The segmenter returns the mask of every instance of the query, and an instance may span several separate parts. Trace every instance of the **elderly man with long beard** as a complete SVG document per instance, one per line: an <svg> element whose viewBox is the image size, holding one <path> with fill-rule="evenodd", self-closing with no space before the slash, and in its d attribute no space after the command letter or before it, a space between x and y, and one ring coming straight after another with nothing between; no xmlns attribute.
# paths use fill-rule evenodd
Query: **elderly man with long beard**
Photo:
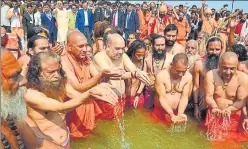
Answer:
<svg viewBox="0 0 248 149"><path fill-rule="evenodd" d="M199 54L198 44L197 41L193 40L189 40L186 44L186 53L188 57L189 61L188 68L192 75L193 71L193 68L194 64L196 61L201 59L200 55Z"/></svg>
<svg viewBox="0 0 248 149"><path fill-rule="evenodd" d="M176 123L183 123L187 121L187 115L184 114L186 108L188 103L188 95L190 94L192 86L192 76L187 70L188 64L188 60L187 55L183 53L180 53L175 55L172 62L170 67L167 69L163 70L157 74L156 78L155 85L157 96L155 100L153 113L153 116L161 120L167 124Z"/></svg>
<svg viewBox="0 0 248 149"><path fill-rule="evenodd" d="M67 39L67 50L65 54L61 58L62 62L61 62L63 70L64 70L66 75L69 76L67 80L72 87L79 92L83 92L91 88L99 83L103 79L106 77L116 76L120 76L123 74L114 73L114 71L102 70L97 76L91 77L90 70L89 68L92 61L91 60L87 53L91 48L87 41L86 37L79 31L75 30L68 34ZM99 107L94 100L88 100L83 104L78 107L74 110L68 113L66 117L68 125L70 129L70 134L71 138L83 138L91 132L95 126L95 117L101 114L102 112Z"/></svg>
<svg viewBox="0 0 248 149"><path fill-rule="evenodd" d="M207 46L207 55L206 59L199 60L195 62L193 69L193 89L194 109L194 115L197 120L201 120L202 117L204 119L207 106L204 99L204 93L203 91L204 87L203 85L204 81L203 81L205 76L207 72L218 67L219 58L221 53L222 45L222 41L217 37L213 37L209 39L206 48Z"/></svg>
<svg viewBox="0 0 248 149"><path fill-rule="evenodd" d="M34 131L32 129L25 121L31 121L27 115L27 111L25 102L24 97L24 93L26 92L26 88L23 86L25 82L23 78L20 74L21 68L16 59L12 53L6 50L1 50L1 76L2 80L1 85L1 142L0 144L1 148L7 148L20 149L24 148L31 149L37 148L50 149L62 149L64 148L46 139L42 135L36 136ZM39 131L37 128L35 132Z"/></svg>
<svg viewBox="0 0 248 149"><path fill-rule="evenodd" d="M90 89L82 93L77 92L66 80L64 73L61 67L61 62L59 56L52 52L43 52L33 56L30 62L27 77L28 83L27 85L28 89L24 97L27 105L28 114L33 121L37 124L39 128L43 133L49 137L56 143L69 148L70 144L69 130L68 129L65 122L65 113L76 108L85 102L89 99L93 98L103 100L110 103L114 106L117 102L117 97L113 90L107 85L101 84Z"/></svg>
<svg viewBox="0 0 248 149"><path fill-rule="evenodd" d="M238 59L237 55L233 52L226 52L221 55L218 69L214 69L208 72L205 77L204 82L205 99L208 106L206 120L205 124L208 129L208 134L210 138L215 139L232 139L240 141L244 141L248 139L243 137L240 132L241 120L241 110L244 106L248 96L247 90L248 86L248 76L244 73L237 70L238 63ZM227 135L224 134L227 130ZM225 121L229 119L229 121Z"/></svg>
<svg viewBox="0 0 248 149"><path fill-rule="evenodd" d="M136 96L139 96L145 87L144 107L151 110L153 109L153 107L155 92L154 83L156 75L162 70L165 69L169 68L171 61L172 63L173 55L167 52L165 46L166 48L166 40L164 36L158 35L154 35L152 41L152 46L153 50L151 54L148 55L145 59L143 70L148 73L151 83L149 86L141 83L138 90L137 91Z"/></svg>
<svg viewBox="0 0 248 149"><path fill-rule="evenodd" d="M125 48L125 42L122 36L115 32L109 31L104 36L105 51L102 51L96 54L94 58L93 65L91 65L90 70L93 76L97 75L99 72L105 69L114 69L126 72L120 77L112 77L104 81L111 83L117 90L116 91L119 95L119 100L118 104L114 107L105 102L101 101L98 101L98 104L103 112L101 116L102 119L112 119L116 117L117 114L117 116L121 116L122 114L125 102L124 98L125 90L126 89L125 84L123 80L134 78L136 78L141 81L147 84L151 83L150 82L148 75L143 71L139 70L132 62L129 58L124 52Z"/></svg>

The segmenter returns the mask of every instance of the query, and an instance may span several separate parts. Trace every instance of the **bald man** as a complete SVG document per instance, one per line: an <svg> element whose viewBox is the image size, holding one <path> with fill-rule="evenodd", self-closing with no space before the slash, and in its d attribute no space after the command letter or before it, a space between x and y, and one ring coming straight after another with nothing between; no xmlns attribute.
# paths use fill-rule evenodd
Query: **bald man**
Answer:
<svg viewBox="0 0 248 149"><path fill-rule="evenodd" d="M197 41L193 40L189 40L186 44L186 50L185 50L189 60L189 65L188 65L189 67L188 68L191 73L192 75L193 73L193 68L194 64L196 61L201 59L200 55L199 54L198 44Z"/></svg>
<svg viewBox="0 0 248 149"><path fill-rule="evenodd" d="M125 94L125 84L123 80L125 79L136 78L140 80L146 84L150 84L150 80L147 74L136 67L129 58L124 52L125 48L125 42L123 38L118 33L110 31L105 34L104 37L105 50L100 52L95 55L93 63L95 64L90 67L91 70L90 70L93 76L97 75L101 70L113 68L120 71L125 71L125 73L120 77L115 77L108 79L110 80L104 80L110 83L114 87L118 90L115 91L119 94L120 98L119 103L116 108L120 115L121 114L123 110L123 101L121 97ZM101 108L103 112L102 114L102 118L105 119L112 119L115 117L114 108L105 102L98 102L98 104Z"/></svg>
<svg viewBox="0 0 248 149"><path fill-rule="evenodd" d="M248 94L247 90L248 86L248 76L244 73L237 70L238 62L238 58L236 54L232 52L226 52L220 57L219 65L218 69L214 69L208 72L205 77L204 84L205 99L208 106L208 108L205 125L209 128L213 127L213 124L216 129L210 129L209 132L210 137L214 138L219 136L223 137L219 139L225 139L225 137L229 137L234 138L238 136L234 134L239 133L240 123L240 114L243 107ZM232 132L232 136L225 136L221 134L224 130L223 125L227 125L229 133ZM230 119L231 123L226 124L225 120Z"/></svg>
<svg viewBox="0 0 248 149"><path fill-rule="evenodd" d="M62 67L68 77L67 81L74 89L82 93L91 88L97 85L105 77L117 76L121 76L121 74L111 72L107 70L103 70L97 75L92 78L89 67L91 63L91 59L88 55L91 48L87 41L86 37L79 31L75 30L70 33L67 38L67 46L65 54L61 57L62 63ZM102 113L99 107L94 100L89 100L72 111L67 114L67 122L69 126L70 130L70 134L71 138L83 138L91 132L95 126L95 117Z"/></svg>
<svg viewBox="0 0 248 149"><path fill-rule="evenodd" d="M173 123L182 123L187 121L187 115L184 114L186 108L188 103L188 96L190 92L192 85L192 75L187 71L188 65L188 59L186 54L180 53L174 56L173 60L169 69L162 70L162 71L157 74L156 78L155 85L157 96L158 98L155 99L153 114L153 116L154 116L159 119L168 124Z"/></svg>

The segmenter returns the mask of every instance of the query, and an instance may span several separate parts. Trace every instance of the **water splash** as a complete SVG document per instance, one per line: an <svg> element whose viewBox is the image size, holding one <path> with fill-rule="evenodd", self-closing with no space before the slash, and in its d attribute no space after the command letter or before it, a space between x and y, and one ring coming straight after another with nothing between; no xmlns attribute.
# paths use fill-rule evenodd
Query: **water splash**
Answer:
<svg viewBox="0 0 248 149"><path fill-rule="evenodd" d="M187 126L186 123L182 123L184 124L171 124L169 130L168 128L167 132L174 133L184 133L186 129Z"/></svg>
<svg viewBox="0 0 248 149"><path fill-rule="evenodd" d="M221 118L216 118L215 116L211 116L211 118L207 124L207 130L206 135L208 140L211 141L223 141L225 137L229 135L229 128L231 123L231 119L230 116Z"/></svg>
<svg viewBox="0 0 248 149"><path fill-rule="evenodd" d="M130 144L126 142L125 137L125 127L124 116L124 112L125 100L121 94L120 107L121 108L116 108L116 107L114 108L115 116L116 119L121 133L121 142L120 142L123 149L128 149L130 148ZM121 78L120 80L120 86L121 84ZM122 91L122 87L121 85L121 89Z"/></svg>

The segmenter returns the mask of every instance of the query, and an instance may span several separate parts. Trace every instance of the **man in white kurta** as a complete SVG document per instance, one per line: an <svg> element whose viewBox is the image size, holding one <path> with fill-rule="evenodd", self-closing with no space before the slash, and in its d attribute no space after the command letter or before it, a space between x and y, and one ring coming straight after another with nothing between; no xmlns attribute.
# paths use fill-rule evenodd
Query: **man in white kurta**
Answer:
<svg viewBox="0 0 248 149"><path fill-rule="evenodd" d="M69 19L68 12L64 7L63 9L63 5L62 1L58 1L57 3L57 7L54 11L54 15L56 19L58 27L57 38L57 42L61 43L61 42L65 43L67 35L68 29L68 25Z"/></svg>

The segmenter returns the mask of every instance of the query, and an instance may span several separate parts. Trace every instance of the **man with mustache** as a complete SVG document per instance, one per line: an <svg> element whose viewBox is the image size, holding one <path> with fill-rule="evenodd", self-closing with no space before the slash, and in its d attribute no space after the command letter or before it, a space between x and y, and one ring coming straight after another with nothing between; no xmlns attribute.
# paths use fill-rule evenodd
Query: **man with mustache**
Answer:
<svg viewBox="0 0 248 149"><path fill-rule="evenodd" d="M91 65L90 69L91 73L93 76L97 75L99 71L101 71L105 69L117 69L115 70L122 72L126 72L120 77L112 77L108 79L105 80L105 82L109 82L111 84L116 88L116 92L117 92L119 96L119 100L118 104L114 107L107 103L106 102L98 101L98 105L99 105L103 113L102 112L101 118L106 119L111 119L115 118L116 114L118 116L122 114L124 105L124 101L125 89L126 89L125 85L124 80L128 79L135 78L145 83L145 84L149 84L150 82L149 78L146 72L142 71L138 69L124 52L125 48L125 42L122 36L116 32L112 31L108 31L110 32L105 33L103 41L105 46L105 50L97 53L94 57L93 64L95 65Z"/></svg>
<svg viewBox="0 0 248 149"><path fill-rule="evenodd" d="M207 55L206 59L199 60L195 62L193 69L193 75L194 81L193 79L194 84L193 89L194 109L194 115L197 120L202 120L204 119L207 106L204 99L204 95L203 88L204 88L203 83L204 78L207 72L218 67L219 58L221 53L222 45L222 41L217 37L213 37L209 39L206 47L207 51Z"/></svg>
<svg viewBox="0 0 248 149"><path fill-rule="evenodd" d="M155 34L152 38L152 53L148 55L145 59L143 70L143 71L147 72L151 81L150 86L146 85L145 92L145 102L144 104L145 108L153 110L154 97L155 93L154 84L155 78L156 76L161 70L169 68L171 61L172 63L173 55L167 52L166 45L166 40L164 36L159 35ZM139 96L143 90L145 84L141 83L139 88L136 94L136 96Z"/></svg>
<svg viewBox="0 0 248 149"><path fill-rule="evenodd" d="M138 15L140 28L140 32L139 37L141 39L145 39L143 38L147 37L148 33L148 24L150 17L150 10L149 12L147 3L143 2L142 7L139 11L138 9Z"/></svg>
<svg viewBox="0 0 248 149"><path fill-rule="evenodd" d="M174 9L173 11L176 19L175 20L175 25L176 25L178 29L177 42L183 46L184 47L185 47L186 41L188 38L190 31L190 27L188 23L188 21L185 17L185 16L184 12L180 11L178 15L177 14Z"/></svg>
<svg viewBox="0 0 248 149"><path fill-rule="evenodd" d="M67 81L64 75L64 72L61 67L61 61L59 56L54 53L49 51L50 52L42 52L37 54L33 56L30 62L28 71L27 76L28 83L27 85L28 89L24 96L27 105L28 113L29 117L37 124L39 128L46 136L50 138L56 143L69 149L70 145L69 129L66 125L65 120L65 113L74 109L79 106L85 102L89 99L93 98L106 101L114 105L117 103L117 97L111 88L107 85L101 84L90 89L82 93L77 92Z"/></svg>
<svg viewBox="0 0 248 149"><path fill-rule="evenodd" d="M117 76L122 76L116 73L106 70L101 71L98 75L92 78L90 72L89 68L92 61L89 55L91 49L93 48L88 44L87 39L84 34L79 31L75 30L68 34L67 39L67 49L65 55L62 55L61 60L62 58L62 67L68 77L68 82L73 88L79 92L84 92L89 89L97 85L100 81L106 77ZM68 125L70 129L70 134L71 138L77 138L77 139L86 137L95 127L95 117L102 113L97 103L93 100L89 100L75 109L68 113L66 117Z"/></svg>
<svg viewBox="0 0 248 149"><path fill-rule="evenodd" d="M186 44L186 53L188 57L189 61L188 68L192 75L193 73L193 68L194 64L196 61L201 59L200 55L199 54L198 45L197 41L193 40L189 40Z"/></svg>
<svg viewBox="0 0 248 149"><path fill-rule="evenodd" d="M177 42L176 42L178 34L178 29L175 24L171 24L167 25L164 31L165 43L165 48L168 54L169 53L173 55L177 54L178 53L185 53L185 50L183 46Z"/></svg>
<svg viewBox="0 0 248 149"><path fill-rule="evenodd" d="M205 77L204 82L205 88L204 86L205 97L204 95L208 107L205 125L206 127L210 128L209 130L210 137L217 139L233 139L241 141L248 140L242 134L240 130L241 126L241 110L244 106L248 95L247 91L248 85L248 76L244 73L237 70L238 63L238 59L237 55L233 52L226 52L221 55L219 63L218 69L214 69L208 72ZM230 120L230 122L224 125L228 130L228 135L223 134L224 129L223 126L225 118ZM210 130L213 126L214 124L215 130Z"/></svg>
<svg viewBox="0 0 248 149"><path fill-rule="evenodd" d="M7 148L20 149L24 148L31 149L37 148L42 149L62 149L64 148L50 141L48 141L46 137L40 133L39 129L37 129L37 126L29 127L26 121L30 122L30 118L27 115L27 111L25 102L24 95L26 91L26 87L22 86L25 84L25 80L20 74L21 68L13 54L9 51L3 49L1 52L1 140L0 144L1 148ZM37 133L42 135L36 136L34 131L31 129L35 129Z"/></svg>
<svg viewBox="0 0 248 149"><path fill-rule="evenodd" d="M187 55L183 53L180 53L175 55L171 64L169 68L161 71L157 74L155 84L156 92L158 96L155 100L153 113L152 113L154 117L159 119L168 124L174 123L175 124L187 122L187 116L188 115L184 114L186 108L188 104L188 95L190 94L192 86L192 75L187 71L188 65L188 60Z"/></svg>

